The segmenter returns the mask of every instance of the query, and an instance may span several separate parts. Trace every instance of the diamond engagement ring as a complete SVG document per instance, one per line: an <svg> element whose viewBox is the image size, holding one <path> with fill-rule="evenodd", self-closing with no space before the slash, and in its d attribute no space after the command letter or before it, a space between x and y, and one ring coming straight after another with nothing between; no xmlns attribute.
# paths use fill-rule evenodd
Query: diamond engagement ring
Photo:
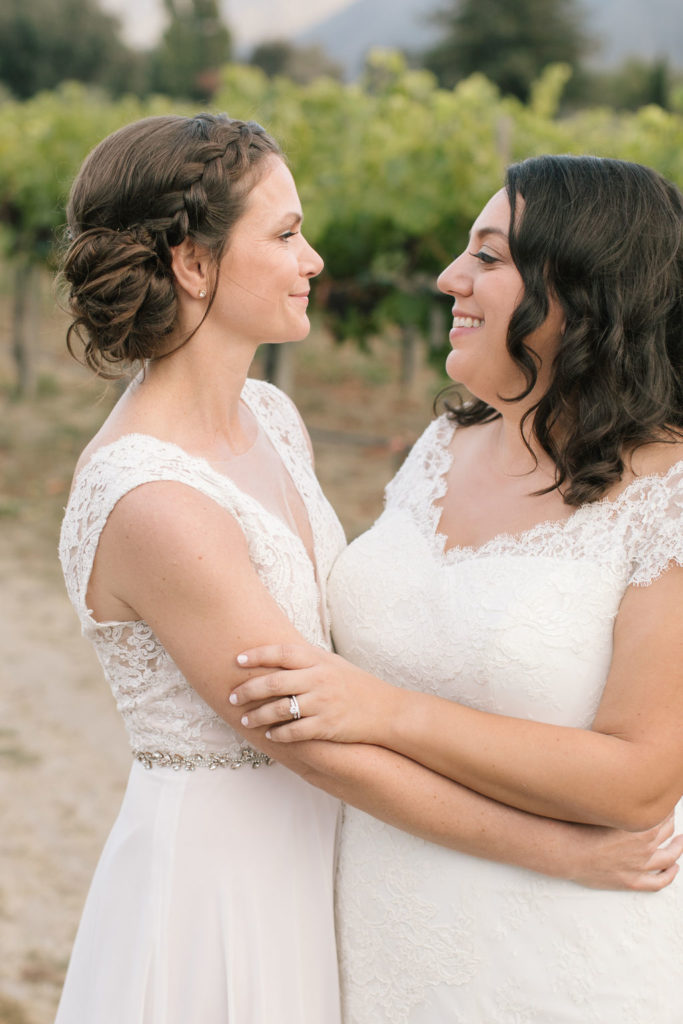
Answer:
<svg viewBox="0 0 683 1024"><path fill-rule="evenodd" d="M293 720L298 720L302 717L299 706L297 697L293 695L289 697L289 708L290 714Z"/></svg>

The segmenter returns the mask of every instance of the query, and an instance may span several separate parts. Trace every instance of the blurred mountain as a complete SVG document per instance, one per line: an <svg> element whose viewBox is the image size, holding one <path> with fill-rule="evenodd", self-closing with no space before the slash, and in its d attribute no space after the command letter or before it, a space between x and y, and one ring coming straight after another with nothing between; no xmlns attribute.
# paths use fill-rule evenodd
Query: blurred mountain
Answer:
<svg viewBox="0 0 683 1024"><path fill-rule="evenodd" d="M256 43L279 37L297 43L322 45L331 57L346 67L350 78L355 77L362 68L365 55L374 45L416 51L426 49L438 36L428 14L441 6L442 0L297 0L296 4L273 0L220 0L220 6L232 31L238 53L245 56ZM586 28L601 44L589 61L592 65L612 66L631 56L646 60L665 55L673 67L683 69L683 1L677 0L581 0L586 12ZM126 39L138 46L150 46L157 40L165 21L162 0L99 0L102 7L122 17Z"/></svg>
<svg viewBox="0 0 683 1024"><path fill-rule="evenodd" d="M302 44L320 44L336 60L347 68L349 77L354 78L362 68L365 56L373 46L390 47L419 52L432 44L439 34L429 19L429 13L439 7L439 0L429 3L424 0L352 0L342 10L322 18L295 35L293 41ZM683 68L683 6L680 0L595 0L583 0L587 32L595 38L598 44L590 59L590 65L611 67L628 57L650 60L656 57L667 57L673 68Z"/></svg>
<svg viewBox="0 0 683 1024"><path fill-rule="evenodd" d="M238 52L248 53L255 44L275 38L291 39L310 25L331 16L341 8L347 7L351 0L298 0L294 3L285 3L281 0L219 0L219 7L231 31ZM98 0L99 5L105 10L118 16L122 20L124 39L131 45L141 48L148 48L156 44L168 20L163 0Z"/></svg>
<svg viewBox="0 0 683 1024"><path fill-rule="evenodd" d="M601 48L592 62L610 65L621 63L626 57L636 57L642 60L650 60L660 57L667 58L674 68L683 69L683 4L678 0L589 0L583 0L587 11L586 26L599 40Z"/></svg>
<svg viewBox="0 0 683 1024"><path fill-rule="evenodd" d="M429 20L429 13L439 5L422 0L351 0L348 6L340 11L313 24L295 36L294 42L304 44L319 44L336 60L347 69L349 78L355 78L362 69L367 52L374 47L419 51L428 48L438 37L438 31Z"/></svg>

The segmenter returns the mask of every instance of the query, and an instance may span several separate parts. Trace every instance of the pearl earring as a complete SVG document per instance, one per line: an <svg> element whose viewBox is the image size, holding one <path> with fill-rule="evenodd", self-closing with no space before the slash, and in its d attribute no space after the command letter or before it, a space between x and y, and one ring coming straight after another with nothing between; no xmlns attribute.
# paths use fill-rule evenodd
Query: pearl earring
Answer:
<svg viewBox="0 0 683 1024"><path fill-rule="evenodd" d="M199 298L202 299L206 297L206 291L203 289L199 291Z"/></svg>

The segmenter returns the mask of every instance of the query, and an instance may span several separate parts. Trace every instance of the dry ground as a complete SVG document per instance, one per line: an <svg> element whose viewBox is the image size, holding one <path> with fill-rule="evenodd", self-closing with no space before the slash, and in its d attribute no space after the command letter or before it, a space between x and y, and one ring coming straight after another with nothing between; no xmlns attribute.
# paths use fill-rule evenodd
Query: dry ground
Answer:
<svg viewBox="0 0 683 1024"><path fill-rule="evenodd" d="M54 311L46 288L40 326L34 345L37 397L19 402L11 398L7 297L0 297L0 379L0 770L0 1024L51 1024L81 907L100 849L120 801L130 761L123 729L92 652L80 636L78 623L65 595L56 556L57 533L75 459L88 436L99 426L116 396L71 361L63 351L63 321ZM400 450L415 439L430 417L431 399L440 382L431 371L421 367L408 396L400 390L396 348L386 340L366 356L349 345L338 347L319 331L295 350L294 396L313 434L319 475L351 538L369 526L381 508L381 490L394 471Z"/></svg>

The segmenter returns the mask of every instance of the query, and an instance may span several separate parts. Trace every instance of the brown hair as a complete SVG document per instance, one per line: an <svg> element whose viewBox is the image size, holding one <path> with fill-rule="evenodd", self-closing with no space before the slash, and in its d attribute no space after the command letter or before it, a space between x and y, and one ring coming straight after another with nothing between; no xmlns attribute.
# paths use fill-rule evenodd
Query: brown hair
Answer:
<svg viewBox="0 0 683 1024"><path fill-rule="evenodd" d="M255 122L245 122L220 115L202 113L190 118L176 115L150 117L133 123L106 137L87 157L72 187L67 207L68 247L62 260L61 277L68 287L67 304L74 319L67 332L67 346L73 356L74 336L83 344L82 361L102 377L113 378L132 365L167 354L169 336L178 321L170 250L189 236L205 249L218 265L232 229L244 211L247 199L269 155L283 156L276 142Z"/></svg>

